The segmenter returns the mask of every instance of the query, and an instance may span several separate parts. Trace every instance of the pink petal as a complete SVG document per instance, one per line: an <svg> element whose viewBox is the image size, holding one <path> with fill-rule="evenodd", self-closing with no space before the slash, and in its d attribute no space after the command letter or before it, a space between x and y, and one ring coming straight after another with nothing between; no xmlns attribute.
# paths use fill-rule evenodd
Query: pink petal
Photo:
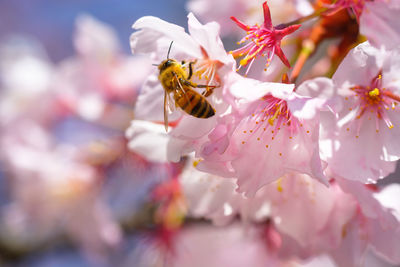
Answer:
<svg viewBox="0 0 400 267"><path fill-rule="evenodd" d="M268 29L272 29L273 27L272 23L271 16L268 4L267 5L267 1L263 3L263 9L264 19L264 23L263 23L265 28Z"/></svg>
<svg viewBox="0 0 400 267"><path fill-rule="evenodd" d="M217 60L225 64L233 64L232 57L227 54L219 35L220 28L218 24L214 22L208 23L204 25L201 24L192 13L188 13L188 29L191 36L201 47L203 47L208 54L208 57L212 59Z"/></svg>
<svg viewBox="0 0 400 267"><path fill-rule="evenodd" d="M383 46L389 49L394 48L400 45L400 20L398 19L398 15L400 11L400 8L398 4L394 4L399 1L375 1L369 2L368 0L365 4L363 12L360 19L360 28L361 34L365 35L368 39L373 45L378 47Z"/></svg>

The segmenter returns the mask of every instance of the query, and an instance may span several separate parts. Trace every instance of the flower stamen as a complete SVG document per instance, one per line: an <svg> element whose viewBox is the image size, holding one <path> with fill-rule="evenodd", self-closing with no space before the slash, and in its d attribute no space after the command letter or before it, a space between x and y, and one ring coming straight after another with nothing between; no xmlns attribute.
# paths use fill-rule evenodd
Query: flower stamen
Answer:
<svg viewBox="0 0 400 267"><path fill-rule="evenodd" d="M238 49L230 52L235 58L240 57L246 54L245 58L240 61L240 66L246 66L250 64L245 74L247 74L254 60L258 56L262 56L267 55L267 68L275 53L278 55L278 56L287 67L291 67L280 46L282 38L296 31L301 25L292 25L288 26L280 25L276 27L272 26L271 16L267 2L263 2L264 22L262 26L257 25L249 26L234 17L230 17L239 27L246 31L246 36L239 41L238 45L250 40L250 42Z"/></svg>

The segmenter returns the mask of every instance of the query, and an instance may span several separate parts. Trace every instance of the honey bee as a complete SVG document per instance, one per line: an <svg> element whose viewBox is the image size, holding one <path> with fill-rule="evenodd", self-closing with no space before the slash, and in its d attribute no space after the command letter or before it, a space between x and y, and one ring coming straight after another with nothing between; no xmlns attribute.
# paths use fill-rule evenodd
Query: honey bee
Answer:
<svg viewBox="0 0 400 267"><path fill-rule="evenodd" d="M212 85L200 85L190 81L193 73L193 66L194 62L185 63L183 60L181 63L174 59L170 59L169 56L173 41L171 43L168 50L167 59L163 61L158 65L159 73L158 79L159 79L164 89L164 122L166 131L168 131L168 110L170 98L170 93L173 93L173 98L175 102L175 106L179 107L188 114L198 118L208 118L215 115L215 110L206 99L205 96L210 95L216 86ZM206 88L203 95L194 90L193 88ZM188 65L189 72L186 71Z"/></svg>

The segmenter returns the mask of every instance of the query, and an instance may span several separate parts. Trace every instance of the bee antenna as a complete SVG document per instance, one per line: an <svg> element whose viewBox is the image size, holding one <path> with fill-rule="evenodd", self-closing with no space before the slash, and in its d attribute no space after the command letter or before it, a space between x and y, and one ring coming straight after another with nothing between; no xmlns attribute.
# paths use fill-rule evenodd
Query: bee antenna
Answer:
<svg viewBox="0 0 400 267"><path fill-rule="evenodd" d="M158 64L151 64L154 66L158 66Z"/></svg>
<svg viewBox="0 0 400 267"><path fill-rule="evenodd" d="M171 41L168 51L167 55L167 59L169 59L169 56L170 52L173 42L174 41Z"/></svg>

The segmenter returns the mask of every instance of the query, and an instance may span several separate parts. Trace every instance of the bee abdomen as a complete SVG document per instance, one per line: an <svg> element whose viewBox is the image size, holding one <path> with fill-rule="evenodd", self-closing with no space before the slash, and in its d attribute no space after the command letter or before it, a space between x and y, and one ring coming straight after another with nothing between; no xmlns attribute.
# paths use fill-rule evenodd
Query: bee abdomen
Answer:
<svg viewBox="0 0 400 267"><path fill-rule="evenodd" d="M189 91L184 94L177 96L175 100L178 106L182 108L185 112L195 117L200 118L207 118L211 117L216 114L214 109L208 101L201 95L196 92Z"/></svg>

